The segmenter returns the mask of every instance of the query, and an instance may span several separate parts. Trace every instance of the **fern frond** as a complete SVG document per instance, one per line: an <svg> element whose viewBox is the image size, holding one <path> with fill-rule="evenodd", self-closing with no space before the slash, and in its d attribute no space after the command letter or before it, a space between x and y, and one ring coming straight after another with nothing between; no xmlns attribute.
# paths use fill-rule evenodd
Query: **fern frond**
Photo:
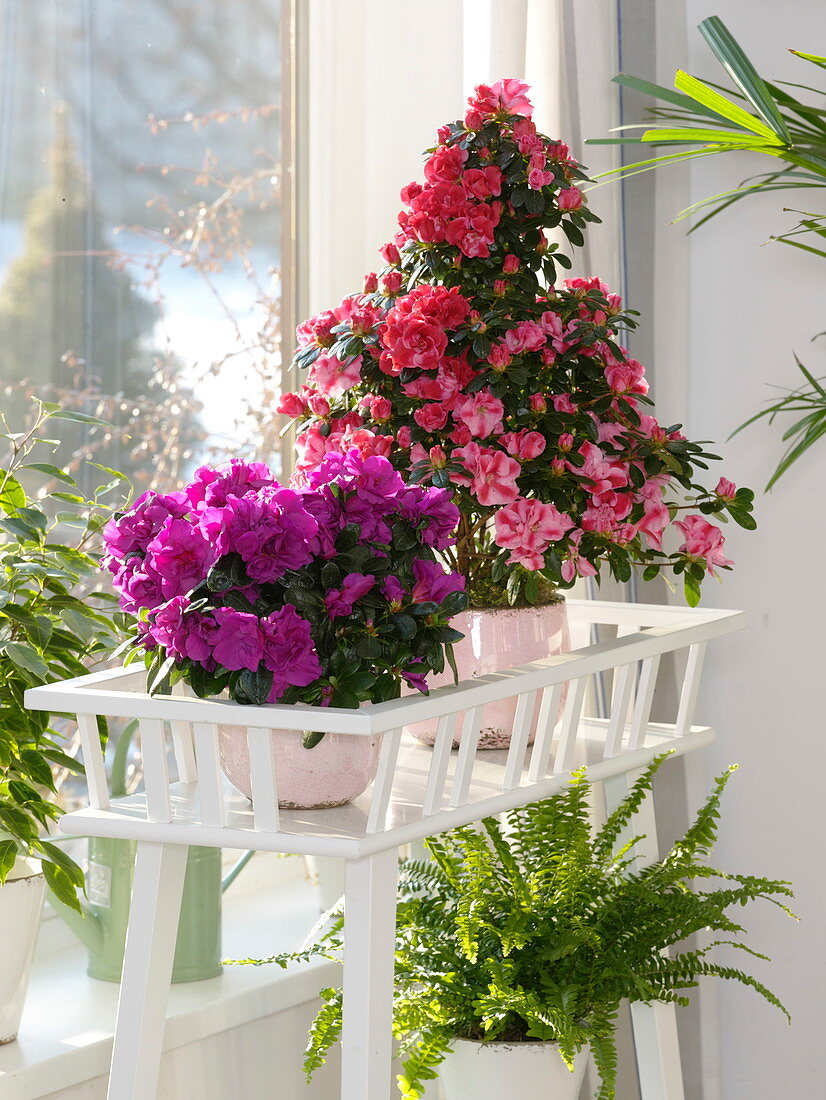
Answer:
<svg viewBox="0 0 826 1100"><path fill-rule="evenodd" d="M609 1026L595 1028L590 1039L590 1046L596 1068L600 1078L600 1085L596 1100L613 1100L615 1094L618 1059L614 1034L614 1024L612 1016Z"/></svg>
<svg viewBox="0 0 826 1100"><path fill-rule="evenodd" d="M531 895L527 880L517 860L514 856L503 834L501 827L495 818L485 818L482 823L498 860L503 873L514 892L514 896L525 908L529 908L531 903Z"/></svg>
<svg viewBox="0 0 826 1100"><path fill-rule="evenodd" d="M442 871L449 884L456 890L460 889L461 877L461 867L458 861L449 851L449 845L444 836L431 836L424 840L425 847L430 853L433 859Z"/></svg>
<svg viewBox="0 0 826 1100"><path fill-rule="evenodd" d="M667 758L672 754L673 750L669 750L653 759L634 783L626 796L620 804L608 817L598 832L593 843L596 857L609 855L613 850L622 833L629 825L633 817L639 810L646 796L651 792L654 776Z"/></svg>
<svg viewBox="0 0 826 1100"><path fill-rule="evenodd" d="M427 1080L434 1080L437 1076L437 1068L443 1061L448 1051L452 1036L441 1031L435 1030L418 1039L412 1051L404 1060L403 1071L397 1078L399 1089L403 1100L422 1100L422 1083Z"/></svg>
<svg viewBox="0 0 826 1100"><path fill-rule="evenodd" d="M400 864L399 875L399 892L401 896L419 892L430 893L435 891L444 892L450 888L450 884L442 868L432 860L406 860Z"/></svg>
<svg viewBox="0 0 826 1100"><path fill-rule="evenodd" d="M721 798L727 784L739 766L733 764L715 780L712 792L682 839L675 844L671 855L666 858L665 863L671 858L694 858L697 854L708 855L716 840Z"/></svg>
<svg viewBox="0 0 826 1100"><path fill-rule="evenodd" d="M316 944L309 948L297 951L280 953L276 955L258 959L249 958L245 959L223 959L223 965L238 965L249 966L276 965L285 970L294 963L307 963L319 958L340 962L342 956L331 949L320 944Z"/></svg>
<svg viewBox="0 0 826 1100"><path fill-rule="evenodd" d="M309 1081L314 1073L323 1064L330 1049L340 1036L342 1024L342 989L328 988L321 991L320 995L324 1003L314 1019L309 1032L309 1039L304 1058L304 1071Z"/></svg>

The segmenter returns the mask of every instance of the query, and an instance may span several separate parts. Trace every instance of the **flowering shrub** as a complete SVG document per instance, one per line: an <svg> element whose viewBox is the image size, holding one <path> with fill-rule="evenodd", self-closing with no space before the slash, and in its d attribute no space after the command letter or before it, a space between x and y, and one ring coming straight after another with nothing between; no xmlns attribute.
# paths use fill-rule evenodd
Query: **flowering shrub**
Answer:
<svg viewBox="0 0 826 1100"><path fill-rule="evenodd" d="M363 700L382 701L399 696L402 681L427 692L426 675L453 663L452 643L462 637L447 621L467 604L463 578L446 570L435 555L450 548L459 513L445 489L406 484L385 457L362 455L355 449L326 456L299 490L281 487L264 464L235 461L217 468L202 467L183 490L167 494L146 492L130 510L112 519L105 528L106 558L123 609L136 618L137 631L129 643L147 654L152 692L183 676L201 698L227 690L238 703L294 702L355 708Z"/></svg>
<svg viewBox="0 0 826 1100"><path fill-rule="evenodd" d="M557 280L558 269L571 263L544 234L548 228L560 228L573 246L582 245L587 222L596 221L578 184L586 177L566 146L537 133L525 83L511 79L477 87L464 120L443 126L424 166L425 181L403 187L398 233L381 251L386 266L365 279L364 291L299 326L296 364L308 370L306 385L282 398L279 411L299 420L297 482L302 485L329 452L355 447L364 455L383 455L414 481L451 488L461 513L457 542L445 551L448 562L468 578L473 603L494 602L505 590L510 602L535 602L547 587L569 587L578 576L596 576L602 562L622 581L637 564L649 579L664 569L684 574L687 600L695 605L704 574L728 566L720 530L703 517L712 513L752 528L752 493L723 480L714 492L694 481L712 455L651 415L644 369L618 340L635 322L599 278ZM672 525L685 536L675 552L663 549L663 534Z"/></svg>

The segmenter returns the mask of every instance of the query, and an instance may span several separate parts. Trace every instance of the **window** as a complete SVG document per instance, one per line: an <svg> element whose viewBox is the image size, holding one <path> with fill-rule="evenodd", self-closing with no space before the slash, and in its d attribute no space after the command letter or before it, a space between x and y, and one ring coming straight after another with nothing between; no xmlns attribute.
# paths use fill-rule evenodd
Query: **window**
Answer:
<svg viewBox="0 0 826 1100"><path fill-rule="evenodd" d="M288 0L70 0L48 3L8 0L0 10L2 65L0 132L0 388L3 411L13 429L23 425L35 395L102 418L112 427L63 423L59 456L83 475L82 457L126 470L138 488L171 486L187 476L199 461L252 452L280 467L274 412L282 363L283 304L293 299L285 282L285 240L291 240L290 149L292 7Z"/></svg>

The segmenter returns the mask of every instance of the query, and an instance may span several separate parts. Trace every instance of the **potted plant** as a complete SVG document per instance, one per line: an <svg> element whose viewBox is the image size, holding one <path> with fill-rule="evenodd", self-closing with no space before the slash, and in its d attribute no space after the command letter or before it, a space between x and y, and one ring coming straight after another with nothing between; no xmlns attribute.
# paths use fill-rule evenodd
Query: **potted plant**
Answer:
<svg viewBox="0 0 826 1100"><path fill-rule="evenodd" d="M381 251L386 266L365 278L364 290L299 326L295 367L307 369L306 385L281 399L280 410L297 422L297 484L305 480L329 452L355 446L364 454L382 454L414 481L450 488L461 515L455 543L443 552L448 565L466 578L470 609L456 625L469 639L456 648L460 677L497 670L503 657L512 665L559 651L567 643L559 596L580 577L598 576L602 564L621 582L638 566L648 580L663 571L683 576L687 601L696 605L704 575L729 567L721 531L707 517L715 515L753 528L751 492L721 478L713 491L696 481L711 455L653 416L644 369L621 343L621 331L635 327L633 316L598 278L556 281L571 262L545 234L558 229L577 248L589 223L600 220L589 209L580 185L586 177L565 144L538 133L524 82L509 79L475 89L464 119L441 127L424 166L425 181L403 187L398 233ZM486 722L495 744L508 721ZM662 545L668 528L680 533L673 550Z"/></svg>
<svg viewBox="0 0 826 1100"><path fill-rule="evenodd" d="M0 1042L14 1039L19 1025L45 888L67 906L78 909L77 891L83 887L83 872L59 847L47 839L50 824L61 815L52 769L84 770L60 748L60 737L47 713L27 710L22 699L26 688L85 673L89 661L109 653L117 638L112 621L111 595L92 590L99 570L99 558L90 547L108 512L101 501L123 480L118 474L89 501L79 492L73 475L49 463L34 460L32 452L49 444L42 436L49 421L61 419L88 421L95 419L39 402L33 424L27 432L11 433L3 421L10 456L0 472L0 790L0 1016Z"/></svg>
<svg viewBox="0 0 826 1100"><path fill-rule="evenodd" d="M653 169L661 165L719 154L760 154L772 157L767 171L744 179L737 187L699 201L677 215L676 221L696 216L694 230L746 197L779 190L809 190L826 188L826 125L822 109L797 97L791 89L801 89L822 97L825 89L782 81L763 80L719 15L701 21L698 28L718 62L734 84L734 89L725 89L678 69L672 90L621 72L614 82L662 101L650 111L651 123L628 127L623 137L589 139L588 144L623 144L652 145L642 162L626 164L607 175L619 177ZM767 416L770 423L781 413L800 414L781 437L788 445L766 486L767 491L826 432L826 390L795 355L795 361L803 377L800 386L751 417L732 434ZM826 213L792 210L800 218L792 228L768 238L826 259ZM826 68L826 57L798 50L789 50L797 58L820 69ZM661 145L675 146L667 154L651 155ZM627 135L633 129L644 130L641 137Z"/></svg>
<svg viewBox="0 0 826 1100"><path fill-rule="evenodd" d="M613 1098L616 1078L615 1021L622 999L687 1003L686 992L705 974L742 982L785 1012L775 995L746 972L713 961L708 952L720 942L755 955L741 940L744 929L728 913L734 907L764 897L790 912L780 899L792 897L788 883L716 870L705 861L715 840L721 796L734 767L721 775L695 821L662 860L640 867L634 857L633 818L666 754L647 766L618 808L595 833L589 822L590 785L583 768L559 795L425 841L433 860L406 863L401 871L397 915L396 977L393 1018L404 1069L397 1082L405 1100L420 1098L424 1082L440 1075L448 1100L499 1100L504 1095L575 1100L584 1067L582 1052L589 1047L601 1077L599 1100ZM311 1029L304 1065L309 1075L323 1063L341 1028L341 990L325 989L322 1006ZM308 949L251 962L287 965L317 957L341 959L344 918L339 907ZM721 935L712 945L685 947L686 938L705 931Z"/></svg>
<svg viewBox="0 0 826 1100"><path fill-rule="evenodd" d="M451 544L459 514L446 489L408 486L386 458L363 455L355 448L327 456L301 489L282 488L265 465L237 460L216 469L202 467L185 489L169 494L145 493L129 511L113 519L105 528L106 559L124 610L134 619L135 631L126 644L147 660L150 693L181 679L202 699L225 693L242 705L274 702L346 707L398 698L403 683L427 692L427 675L443 670L460 635L448 621L465 606L464 579L436 560ZM375 773L378 740L306 731L303 735L281 730L272 736L280 799L283 806L327 806L345 803L364 791ZM222 765L235 787L251 798L247 742L243 726L220 728Z"/></svg>

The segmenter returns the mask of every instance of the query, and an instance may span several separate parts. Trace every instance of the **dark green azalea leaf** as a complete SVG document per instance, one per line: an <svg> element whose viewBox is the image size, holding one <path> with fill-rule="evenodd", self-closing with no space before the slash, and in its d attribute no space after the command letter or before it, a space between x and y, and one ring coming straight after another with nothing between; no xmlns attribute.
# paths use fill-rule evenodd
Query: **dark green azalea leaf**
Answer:
<svg viewBox="0 0 826 1100"><path fill-rule="evenodd" d="M236 702L247 705L261 705L267 702L268 697L272 689L273 679L273 673L262 665L256 670L243 669L238 675L231 693Z"/></svg>
<svg viewBox="0 0 826 1100"><path fill-rule="evenodd" d="M370 635L364 635L358 641L356 648L358 656L363 659L370 660L381 656L383 649L382 643L377 637Z"/></svg>
<svg viewBox="0 0 826 1100"><path fill-rule="evenodd" d="M415 636L417 630L417 626L415 621L409 614L399 613L392 616L392 623L396 633L401 639L410 640Z"/></svg>

